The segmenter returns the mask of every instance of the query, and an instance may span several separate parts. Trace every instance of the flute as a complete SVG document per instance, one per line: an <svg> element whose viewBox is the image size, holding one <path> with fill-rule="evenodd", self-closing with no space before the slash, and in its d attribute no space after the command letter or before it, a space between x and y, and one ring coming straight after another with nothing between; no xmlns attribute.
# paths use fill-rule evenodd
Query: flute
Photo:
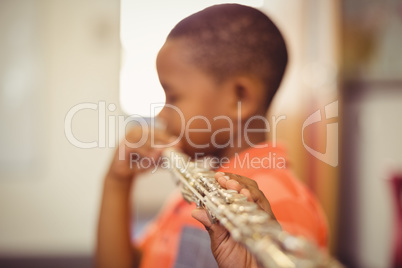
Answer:
<svg viewBox="0 0 402 268"><path fill-rule="evenodd" d="M334 268L343 267L339 262L320 250L316 245L302 237L292 235L282 230L276 220L272 219L268 213L258 208L257 204L252 202L247 201L247 197L234 190L230 190L222 188L214 177L215 172L208 168L201 167L195 162L191 162L189 156L170 147L163 152L163 156L169 163L170 170L181 190L184 199L190 203L195 202L198 208L205 208L212 223L218 222L226 228L234 240L244 245L263 267L293 268L300 267L325 267Z"/></svg>

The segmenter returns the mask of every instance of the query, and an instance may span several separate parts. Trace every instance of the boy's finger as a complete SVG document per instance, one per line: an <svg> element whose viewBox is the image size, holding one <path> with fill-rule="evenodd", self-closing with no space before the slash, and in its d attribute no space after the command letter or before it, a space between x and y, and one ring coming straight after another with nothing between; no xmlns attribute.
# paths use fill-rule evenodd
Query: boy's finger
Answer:
<svg viewBox="0 0 402 268"><path fill-rule="evenodd" d="M217 180L221 187L226 188L226 183L230 178L227 176L223 176L225 175L219 176L215 175L215 179ZM218 174L217 172L216 174Z"/></svg>
<svg viewBox="0 0 402 268"><path fill-rule="evenodd" d="M241 180L242 182L238 182L241 181L237 178L241 177L239 175L227 173L218 172L214 175L220 185L224 188L227 189L235 190L239 192L243 189L245 188L249 188L254 187L254 184L249 181L254 181L250 179L245 180ZM243 182L247 182L245 183L241 183Z"/></svg>
<svg viewBox="0 0 402 268"><path fill-rule="evenodd" d="M221 186L227 189L235 190L247 197L248 201L256 203L262 209L268 213L274 218L275 218L268 200L263 193L259 190L258 185L255 181L245 177L236 174L217 172L215 175L215 177Z"/></svg>
<svg viewBox="0 0 402 268"><path fill-rule="evenodd" d="M231 179L227 181L226 182L226 189L233 190L237 190L235 191L239 192L243 189L246 188L237 181L232 179Z"/></svg>
<svg viewBox="0 0 402 268"><path fill-rule="evenodd" d="M253 197L251 195L250 191L248 189L244 188L238 193L242 194L247 197L247 201L252 202L254 202Z"/></svg>
<svg viewBox="0 0 402 268"><path fill-rule="evenodd" d="M268 200L262 192L258 189L252 187L247 189L246 190L250 192L250 197L252 200L254 202L262 209L268 213L274 218L276 218L275 217L272 211L270 204Z"/></svg>
<svg viewBox="0 0 402 268"><path fill-rule="evenodd" d="M225 174L231 177L230 178L235 180L242 184L253 187L258 188L258 184L253 180L249 178L235 174Z"/></svg>
<svg viewBox="0 0 402 268"><path fill-rule="evenodd" d="M210 236L212 249L214 249L221 244L223 240L227 237L228 233L226 229L221 225L217 223L213 225L209 219L209 218L205 209L198 208L193 210L191 214L193 218L194 218L203 224Z"/></svg>
<svg viewBox="0 0 402 268"><path fill-rule="evenodd" d="M193 218L194 218L203 224L208 231L212 225L212 224L208 216L206 211L205 210L200 208L197 208L193 210L191 214Z"/></svg>
<svg viewBox="0 0 402 268"><path fill-rule="evenodd" d="M215 175L215 177L217 180L222 177L227 177L232 180L234 180L248 187L254 187L258 188L258 184L253 180L246 177L235 174L230 173L226 172L226 173L221 172L217 172Z"/></svg>
<svg viewBox="0 0 402 268"><path fill-rule="evenodd" d="M245 187L235 180L230 179L228 176L221 176L223 177L219 177L217 180L221 187L225 188L226 189L235 190L238 192L240 192Z"/></svg>

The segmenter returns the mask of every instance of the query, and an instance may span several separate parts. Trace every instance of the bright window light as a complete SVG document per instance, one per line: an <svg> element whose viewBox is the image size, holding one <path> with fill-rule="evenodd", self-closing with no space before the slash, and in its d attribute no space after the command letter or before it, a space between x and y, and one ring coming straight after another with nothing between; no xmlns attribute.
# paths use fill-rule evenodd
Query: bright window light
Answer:
<svg viewBox="0 0 402 268"><path fill-rule="evenodd" d="M156 57L159 50L162 46L170 30L182 19L206 7L217 4L228 3L236 3L256 7L263 7L264 0L225 1L203 0L194 1L182 0L149 0L145 1L135 0L121 0L121 27L120 33L123 51L122 56L122 67L120 75L120 103L124 112L130 115L137 115L147 117L156 115L150 108L152 103L165 103L165 98L164 93L159 83L155 65Z"/></svg>

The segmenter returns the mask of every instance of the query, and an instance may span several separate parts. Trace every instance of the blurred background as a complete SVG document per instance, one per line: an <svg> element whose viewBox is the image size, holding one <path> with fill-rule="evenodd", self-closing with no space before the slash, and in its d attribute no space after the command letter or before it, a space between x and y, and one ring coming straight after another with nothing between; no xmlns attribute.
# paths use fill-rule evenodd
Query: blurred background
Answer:
<svg viewBox="0 0 402 268"><path fill-rule="evenodd" d="M153 51L162 45L166 31L184 16L203 6L195 0L193 8L186 1L88 0L0 0L0 267L91 267L103 178L118 140L117 117L127 114L143 114L143 110L135 110L143 100L163 102L154 74ZM327 216L330 230L329 251L349 267L402 267L402 227L401 197L402 163L402 0L264 0L247 2L266 12L282 30L289 48L290 62L285 79L267 116L287 116L278 126L276 139L287 145L291 164L297 176L309 186L319 199ZM174 186L169 176L164 171L142 177L136 186L133 201L136 218L133 228L136 234L155 215ZM311 114L321 114L321 119L310 125L304 124ZM85 143L86 149L78 148L71 137ZM150 69L150 74L142 75L143 69ZM148 52L151 58L140 58Z"/></svg>

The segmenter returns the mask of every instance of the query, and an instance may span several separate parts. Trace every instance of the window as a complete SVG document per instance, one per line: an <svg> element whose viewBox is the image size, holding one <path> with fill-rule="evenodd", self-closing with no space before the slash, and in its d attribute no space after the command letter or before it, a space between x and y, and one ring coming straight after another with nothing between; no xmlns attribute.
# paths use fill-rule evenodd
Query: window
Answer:
<svg viewBox="0 0 402 268"><path fill-rule="evenodd" d="M120 33L122 45L122 67L120 75L120 104L124 112L131 115L137 115L147 117L153 116L150 106L151 103L164 103L165 98L156 73L155 62L157 53L162 46L169 32L181 19L208 6L224 3L237 3L257 7L263 6L263 0L228 1L206 0L191 1L177 0L165 1L167 0L150 0L146 1L132 0L121 0L121 28Z"/></svg>

